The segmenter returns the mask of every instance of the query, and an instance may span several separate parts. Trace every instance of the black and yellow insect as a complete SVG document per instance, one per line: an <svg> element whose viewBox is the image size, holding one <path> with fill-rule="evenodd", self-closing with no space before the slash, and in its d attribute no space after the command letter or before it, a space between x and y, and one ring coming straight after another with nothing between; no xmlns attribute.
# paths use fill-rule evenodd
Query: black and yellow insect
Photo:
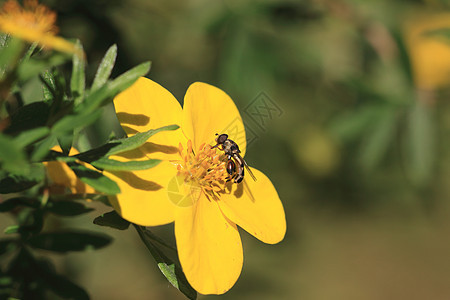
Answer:
<svg viewBox="0 0 450 300"><path fill-rule="evenodd" d="M215 148L221 145L224 152L227 156L228 161L226 169L228 173L234 181L235 183L239 183L243 180L244 176L244 169L246 169L254 181L256 181L256 178L247 164L240 154L241 152L237 144L233 140L229 139L227 134L216 134L216 138L215 140L217 144L212 148Z"/></svg>

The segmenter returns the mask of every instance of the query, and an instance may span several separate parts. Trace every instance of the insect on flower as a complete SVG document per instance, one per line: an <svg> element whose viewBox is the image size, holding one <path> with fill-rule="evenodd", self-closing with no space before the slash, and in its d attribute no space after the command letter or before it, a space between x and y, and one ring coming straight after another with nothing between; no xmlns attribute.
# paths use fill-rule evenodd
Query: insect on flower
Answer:
<svg viewBox="0 0 450 300"><path fill-rule="evenodd" d="M245 160L241 157L239 148L237 144L233 140L229 139L227 134L220 134L220 135L216 133L217 138L215 139L217 144L211 148L215 148L221 145L223 150L227 156L228 161L226 169L228 173L231 177L230 180L233 179L235 183L239 183L243 180L244 176L244 168L246 169L254 181L256 181L256 178L249 167Z"/></svg>

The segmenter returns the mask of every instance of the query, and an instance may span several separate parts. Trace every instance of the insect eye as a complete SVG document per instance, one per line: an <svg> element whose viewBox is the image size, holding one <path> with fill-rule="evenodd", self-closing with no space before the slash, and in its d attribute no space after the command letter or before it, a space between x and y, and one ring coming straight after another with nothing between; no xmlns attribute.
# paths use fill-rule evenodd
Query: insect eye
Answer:
<svg viewBox="0 0 450 300"><path fill-rule="evenodd" d="M218 136L216 140L218 142L216 143L222 144L228 139L228 135L226 134L222 134Z"/></svg>

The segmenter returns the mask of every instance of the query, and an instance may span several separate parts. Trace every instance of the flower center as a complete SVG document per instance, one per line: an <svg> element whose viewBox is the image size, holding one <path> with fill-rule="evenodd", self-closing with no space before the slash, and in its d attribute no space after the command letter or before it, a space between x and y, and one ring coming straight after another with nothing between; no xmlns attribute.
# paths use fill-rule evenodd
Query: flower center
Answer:
<svg viewBox="0 0 450 300"><path fill-rule="evenodd" d="M58 30L56 26L54 25L56 21L56 13L52 11L43 5L39 5L37 0L24 0L24 7L22 7L14 0L8 0L3 5L0 11L0 28L8 32L17 30L19 28L39 31L41 33L56 34Z"/></svg>
<svg viewBox="0 0 450 300"><path fill-rule="evenodd" d="M225 154L221 151L205 143L200 146L197 153L193 151L191 139L187 143L187 148L185 152L180 142L179 149L179 153L182 159L177 163L178 175L182 178L184 178L184 183L188 185L193 189L200 189L208 198L217 200L219 197L219 193L224 192L226 185L230 178L227 172L226 167L227 162Z"/></svg>

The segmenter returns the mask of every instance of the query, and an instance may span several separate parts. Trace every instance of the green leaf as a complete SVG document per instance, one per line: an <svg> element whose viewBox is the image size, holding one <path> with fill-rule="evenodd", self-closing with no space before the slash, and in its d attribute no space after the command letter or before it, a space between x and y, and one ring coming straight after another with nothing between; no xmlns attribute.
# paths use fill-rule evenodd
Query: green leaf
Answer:
<svg viewBox="0 0 450 300"><path fill-rule="evenodd" d="M49 134L50 130L48 127L39 127L34 129L33 129L26 131L25 131L20 134L15 138L15 142L19 145L19 147L23 148L43 138L47 135Z"/></svg>
<svg viewBox="0 0 450 300"><path fill-rule="evenodd" d="M38 143L36 145L33 151L31 156L31 160L35 162L38 161L42 159L49 153L51 148L57 144L57 139L54 135L50 135Z"/></svg>
<svg viewBox="0 0 450 300"><path fill-rule="evenodd" d="M363 139L363 144L361 145L360 162L365 170L371 170L378 165L388 150L392 142L395 137L397 121L397 113L395 107L387 107L381 113L378 119L371 126L370 130Z"/></svg>
<svg viewBox="0 0 450 300"><path fill-rule="evenodd" d="M15 258L11 262L7 271L7 273L15 282L22 282L25 277L28 285L26 288L30 294L36 296L31 298L41 299L54 298L56 297L52 294L45 293L47 297L37 296L43 294L43 289L50 290L60 297L66 299L88 300L89 298L88 294L81 288L63 276L56 273L53 265L50 260L42 259L36 260L28 250L24 246Z"/></svg>
<svg viewBox="0 0 450 300"><path fill-rule="evenodd" d="M20 226L18 225L13 225L6 227L6 229L4 231L5 234L11 234L18 233L19 231Z"/></svg>
<svg viewBox="0 0 450 300"><path fill-rule="evenodd" d="M141 239L144 243L151 254L154 258L163 274L172 285L179 290L190 299L196 299L197 295L196 291L191 287L186 278L179 264L175 263L165 255L163 251L159 248L150 235L146 234L145 228L137 225L134 225Z"/></svg>
<svg viewBox="0 0 450 300"><path fill-rule="evenodd" d="M50 114L50 104L43 102L35 102L24 106L20 108L14 113L11 116L10 122L10 126L3 133L14 135L22 132L28 130L40 127L44 127L46 124Z"/></svg>
<svg viewBox="0 0 450 300"><path fill-rule="evenodd" d="M359 139L360 136L365 134L365 132L371 125L378 116L380 109L379 105L367 105L360 108L353 112L347 113L342 115L338 117L331 123L330 130L334 137L340 140L345 143L353 141Z"/></svg>
<svg viewBox="0 0 450 300"><path fill-rule="evenodd" d="M91 91L94 91L98 89L106 83L109 77L114 66L117 54L117 46L118 45L114 44L108 50L102 60L97 70L91 89Z"/></svg>
<svg viewBox="0 0 450 300"><path fill-rule="evenodd" d="M44 285L50 289L56 294L61 297L65 299L88 300L90 299L89 296L85 290L65 277L55 272L52 269L41 266L38 270Z"/></svg>
<svg viewBox="0 0 450 300"><path fill-rule="evenodd" d="M94 219L93 223L100 226L105 226L110 227L115 229L124 230L128 229L130 222L127 221L120 217L115 211L110 211L112 212L105 213L99 216Z"/></svg>
<svg viewBox="0 0 450 300"><path fill-rule="evenodd" d="M101 116L102 112L100 109L96 111L89 114L84 114L68 115L64 117L53 125L52 132L57 135L67 133L77 128L82 128L87 126L91 124L97 120Z"/></svg>
<svg viewBox="0 0 450 300"><path fill-rule="evenodd" d="M43 86L42 85L43 90L44 102L48 102L54 99L55 97L56 85L53 73L51 71L47 70L45 71L44 71L40 77L41 82L42 80Z"/></svg>
<svg viewBox="0 0 450 300"><path fill-rule="evenodd" d="M145 75L150 71L151 63L152 62L145 62L131 69L119 76L111 82L110 88L114 93L115 94L120 92L123 91L129 87L140 77Z"/></svg>
<svg viewBox="0 0 450 300"><path fill-rule="evenodd" d="M17 241L14 239L3 239L1 240L0 241L0 256L7 253L15 250L16 248L17 250Z"/></svg>
<svg viewBox="0 0 450 300"><path fill-rule="evenodd" d="M72 73L70 86L71 88L71 94L76 106L81 103L83 99L85 87L85 62L83 58L74 53L72 61ZM79 40L76 41L75 47L82 52L83 48Z"/></svg>
<svg viewBox="0 0 450 300"><path fill-rule="evenodd" d="M13 68L18 61L24 47L24 43L20 39L13 37L8 37L4 40L5 44L0 48L0 81L8 70Z"/></svg>
<svg viewBox="0 0 450 300"><path fill-rule="evenodd" d="M395 32L391 32L393 37L396 42L398 51L398 55L401 65L403 71L408 81L411 85L412 86L414 81L411 63L411 59L410 59L408 50L404 39L404 35L402 32L398 31L393 31Z"/></svg>
<svg viewBox="0 0 450 300"><path fill-rule="evenodd" d="M162 131L175 130L180 127L177 125L169 125L156 129L152 129L143 133L139 133L131 137L117 140L106 144L98 148L93 149L79 154L74 156L81 160L90 163L99 159L103 157L107 157L111 155L128 151L139 147L145 143L151 136L157 133Z"/></svg>
<svg viewBox="0 0 450 300"><path fill-rule="evenodd" d="M61 149L62 149L64 155L68 155L72 147L73 139L73 135L74 137L73 131L69 131L68 133L58 136L57 141L58 139L58 145L59 143Z"/></svg>
<svg viewBox="0 0 450 300"><path fill-rule="evenodd" d="M157 159L153 159L142 161L131 161L123 162L115 160L105 158L101 158L97 160L90 163L93 166L99 169L111 171L124 171L143 170L155 167L157 165L162 161Z"/></svg>
<svg viewBox="0 0 450 300"><path fill-rule="evenodd" d="M135 149L139 147L145 143L153 135L162 131L171 131L176 130L180 127L177 125L169 125L156 129L152 129L142 133L138 133L128 138L117 140L111 143L119 143L118 145L110 149L106 154L106 156L114 155L115 154L124 152Z"/></svg>
<svg viewBox="0 0 450 300"><path fill-rule="evenodd" d="M120 193L120 188L115 182L104 175L94 170L88 168L76 163L68 163L69 167L73 170L78 178L83 182L89 185L99 192L109 195L114 195Z"/></svg>
<svg viewBox="0 0 450 300"><path fill-rule="evenodd" d="M14 197L16 198L11 198L6 200L2 202L0 202L0 212L5 212L10 211L16 208L21 206L32 207L38 207L39 200L34 198L22 197Z"/></svg>
<svg viewBox="0 0 450 300"><path fill-rule="evenodd" d="M90 212L94 210L94 209L86 207L84 204L76 202L68 201L49 201L46 206L46 210L54 214L62 216L76 216Z"/></svg>
<svg viewBox="0 0 450 300"><path fill-rule="evenodd" d="M436 132L435 113L432 106L428 105L419 99L413 106L409 115L408 131L406 137L406 160L405 166L409 173L414 184L420 187L427 185L430 181L432 177L436 153Z"/></svg>
<svg viewBox="0 0 450 300"><path fill-rule="evenodd" d="M60 253L64 253L72 251L84 251L102 248L111 243L112 239L108 235L87 231L70 231L65 231L48 233L44 233L31 237L28 241L29 245L35 248L56 252Z"/></svg>
<svg viewBox="0 0 450 300"><path fill-rule="evenodd" d="M31 179L24 177L9 175L0 179L0 194L4 194L21 192L30 188L34 186L40 182L39 180Z"/></svg>
<svg viewBox="0 0 450 300"><path fill-rule="evenodd" d="M150 63L148 62L139 65L126 72L115 79L106 83L100 88L94 91L88 95L82 105L77 106L76 111L81 111L85 113L89 113L106 104L115 96L119 93L131 86L138 78L148 73L150 67Z"/></svg>
<svg viewBox="0 0 450 300"><path fill-rule="evenodd" d="M44 71L56 66L63 64L71 58L68 54L60 53L53 53L43 57L42 56L36 57L34 56L20 64L18 68L18 77L20 81L26 81L32 77L44 72Z"/></svg>
<svg viewBox="0 0 450 300"><path fill-rule="evenodd" d="M19 175L26 175L30 172L30 168L25 155L23 149L16 141L9 137L0 133L0 164L2 168L12 174Z"/></svg>

